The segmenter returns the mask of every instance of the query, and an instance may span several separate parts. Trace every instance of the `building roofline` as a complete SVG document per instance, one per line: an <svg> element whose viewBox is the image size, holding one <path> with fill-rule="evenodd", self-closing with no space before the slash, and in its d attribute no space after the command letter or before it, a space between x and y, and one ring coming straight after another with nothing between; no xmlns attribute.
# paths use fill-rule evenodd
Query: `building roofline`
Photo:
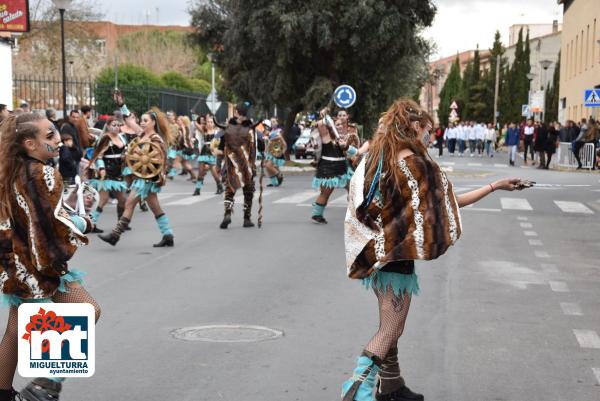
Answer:
<svg viewBox="0 0 600 401"><path fill-rule="evenodd" d="M548 38L552 36L557 36L562 34L562 31L559 31L537 37L531 38L530 38L529 42L531 42L542 39ZM511 46L507 46L505 49L513 48L517 46L516 42L515 44Z"/></svg>

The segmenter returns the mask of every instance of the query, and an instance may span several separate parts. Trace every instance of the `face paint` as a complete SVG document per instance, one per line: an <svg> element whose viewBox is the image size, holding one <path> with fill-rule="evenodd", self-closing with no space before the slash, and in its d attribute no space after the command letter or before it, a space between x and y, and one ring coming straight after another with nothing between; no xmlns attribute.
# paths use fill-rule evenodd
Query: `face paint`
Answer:
<svg viewBox="0 0 600 401"><path fill-rule="evenodd" d="M429 132L425 132L425 133L422 138L422 141L423 145L427 147L429 144L430 140L430 136L431 136Z"/></svg>
<svg viewBox="0 0 600 401"><path fill-rule="evenodd" d="M53 153L59 150L62 145L62 143L60 143L58 147L55 148L48 144L46 144L47 150L49 153Z"/></svg>

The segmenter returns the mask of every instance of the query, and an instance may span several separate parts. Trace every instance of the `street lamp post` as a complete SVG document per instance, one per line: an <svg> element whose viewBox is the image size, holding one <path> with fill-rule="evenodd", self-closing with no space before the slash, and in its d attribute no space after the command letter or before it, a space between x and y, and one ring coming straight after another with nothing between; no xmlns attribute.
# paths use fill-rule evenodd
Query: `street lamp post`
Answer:
<svg viewBox="0 0 600 401"><path fill-rule="evenodd" d="M528 73L526 76L529 82L529 89L528 94L529 92L528 99L528 104L530 108L531 106L531 100L532 94L531 87L531 83L535 78L537 75L533 73ZM528 117L530 117L529 115ZM531 111L530 112L531 114Z"/></svg>
<svg viewBox="0 0 600 401"><path fill-rule="evenodd" d="M67 111L66 88L66 61L65 44L64 21L64 14L69 5L71 4L72 0L52 0L54 5L57 7L60 13L61 31L61 42L62 64L62 85L63 107L63 117L67 118L66 117Z"/></svg>
<svg viewBox="0 0 600 401"><path fill-rule="evenodd" d="M548 86L547 77L547 72L548 68L552 65L552 61L550 60L545 59L540 61L540 64L543 70L542 75L542 84L541 89L542 91L546 91ZM545 115L546 110L545 109L546 104L545 93L544 95L544 106L541 118L541 121L544 121Z"/></svg>

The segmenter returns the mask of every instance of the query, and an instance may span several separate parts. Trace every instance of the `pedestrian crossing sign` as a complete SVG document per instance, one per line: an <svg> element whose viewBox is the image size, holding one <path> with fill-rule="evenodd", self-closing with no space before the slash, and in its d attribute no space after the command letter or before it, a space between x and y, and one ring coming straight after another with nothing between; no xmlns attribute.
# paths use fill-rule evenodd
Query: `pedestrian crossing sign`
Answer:
<svg viewBox="0 0 600 401"><path fill-rule="evenodd" d="M600 88L598 89L586 89L585 92L585 100L584 98L585 103L584 107L600 107Z"/></svg>

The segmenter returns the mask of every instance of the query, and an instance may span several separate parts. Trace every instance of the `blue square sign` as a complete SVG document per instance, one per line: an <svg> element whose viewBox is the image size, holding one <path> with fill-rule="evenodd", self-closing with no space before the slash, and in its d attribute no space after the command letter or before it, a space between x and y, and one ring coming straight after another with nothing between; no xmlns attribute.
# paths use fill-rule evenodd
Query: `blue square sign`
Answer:
<svg viewBox="0 0 600 401"><path fill-rule="evenodd" d="M600 88L598 89L586 89L585 92L584 102L585 102L584 106L587 107L600 107Z"/></svg>

